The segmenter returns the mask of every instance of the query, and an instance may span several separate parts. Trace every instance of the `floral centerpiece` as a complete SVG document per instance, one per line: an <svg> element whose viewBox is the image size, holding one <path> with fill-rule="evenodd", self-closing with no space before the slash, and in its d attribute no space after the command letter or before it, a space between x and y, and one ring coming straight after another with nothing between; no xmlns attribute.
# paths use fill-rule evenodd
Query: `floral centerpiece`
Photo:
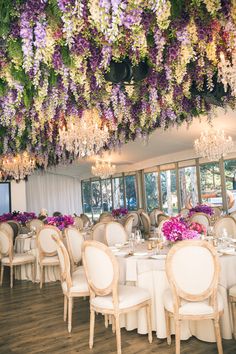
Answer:
<svg viewBox="0 0 236 354"><path fill-rule="evenodd" d="M189 239L196 239L200 238L200 234L205 231L200 224L196 223L188 223L187 220L180 216L175 216L177 217L172 217L167 221L163 224L162 231L167 241L174 242Z"/></svg>
<svg viewBox="0 0 236 354"><path fill-rule="evenodd" d="M188 215L189 217L193 215L195 213L199 212L204 213L210 216L212 216L214 214L214 210L211 206L204 204L197 204L197 205L189 210L189 215Z"/></svg>
<svg viewBox="0 0 236 354"><path fill-rule="evenodd" d="M61 216L51 217L47 217L46 222L48 225L52 225L58 227L61 231L68 227L69 226L74 224L74 218L70 215L63 215Z"/></svg>
<svg viewBox="0 0 236 354"><path fill-rule="evenodd" d="M124 208L119 208L117 209L113 209L112 212L112 216L115 218L120 218L126 215L127 215L128 211L128 209Z"/></svg>
<svg viewBox="0 0 236 354"><path fill-rule="evenodd" d="M29 221L37 218L36 214L33 212L24 212L14 211L11 213L6 213L0 216L0 222L4 222L6 221L13 220L18 222L24 225Z"/></svg>

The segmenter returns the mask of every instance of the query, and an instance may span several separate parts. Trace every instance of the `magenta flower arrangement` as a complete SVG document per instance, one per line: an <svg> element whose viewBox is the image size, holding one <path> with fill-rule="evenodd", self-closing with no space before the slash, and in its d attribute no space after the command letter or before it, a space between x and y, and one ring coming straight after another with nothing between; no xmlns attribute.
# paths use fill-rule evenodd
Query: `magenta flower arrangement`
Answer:
<svg viewBox="0 0 236 354"><path fill-rule="evenodd" d="M204 204L197 204L197 205L189 210L189 217L193 215L195 213L199 212L204 213L210 216L212 216L214 214L214 210L211 206Z"/></svg>
<svg viewBox="0 0 236 354"><path fill-rule="evenodd" d="M116 209L113 209L112 212L112 216L116 218L117 218L127 215L128 211L128 209L124 208L120 208Z"/></svg>
<svg viewBox="0 0 236 354"><path fill-rule="evenodd" d="M96 107L103 123L109 128L110 138L104 148L108 150L139 137L145 138L150 132L159 127L166 129L186 122L190 123L197 116L210 112L213 105L235 107L235 98L234 81L225 78L223 61L225 57L226 67L232 67L236 34L235 3L229 0L204 0L200 1L188 0L177 1L167 0L158 1L110 0L49 0L28 0L20 1L4 0L4 10L0 16L0 137L0 155L26 149L36 155L38 166L52 165L77 159L76 153L65 151L59 143L59 129L69 124L72 116L82 119L82 112L89 107ZM124 61L128 57L133 68L148 62L148 76L132 87L106 81L105 76L110 70L111 63Z"/></svg>
<svg viewBox="0 0 236 354"><path fill-rule="evenodd" d="M29 221L37 218L36 214L33 212L24 212L14 211L11 213L6 213L0 216L0 222L8 221L10 220L14 220L24 225Z"/></svg>
<svg viewBox="0 0 236 354"><path fill-rule="evenodd" d="M70 215L63 215L61 216L51 217L47 217L46 222L48 225L52 225L58 227L61 231L68 227L69 226L74 224L74 218Z"/></svg>
<svg viewBox="0 0 236 354"><path fill-rule="evenodd" d="M176 217L172 217L167 221L163 224L162 231L164 235L168 241L173 242L189 239L197 239L201 236L200 235L197 230L193 229L191 229L190 224L189 226L187 222L183 217L177 216Z"/></svg>

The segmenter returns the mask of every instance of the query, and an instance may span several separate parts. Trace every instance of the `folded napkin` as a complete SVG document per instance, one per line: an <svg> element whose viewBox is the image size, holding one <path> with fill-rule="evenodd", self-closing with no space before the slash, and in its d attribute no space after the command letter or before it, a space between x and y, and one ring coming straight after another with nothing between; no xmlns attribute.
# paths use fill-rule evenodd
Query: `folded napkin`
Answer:
<svg viewBox="0 0 236 354"><path fill-rule="evenodd" d="M156 259L161 260L166 259L166 255L159 254L161 255L152 255L151 257L152 259Z"/></svg>
<svg viewBox="0 0 236 354"><path fill-rule="evenodd" d="M234 248L224 248L226 249L222 249L217 252L219 252L226 255L236 255L236 252Z"/></svg>
<svg viewBox="0 0 236 354"><path fill-rule="evenodd" d="M134 251L133 256L147 256L148 254L148 252L135 252Z"/></svg>

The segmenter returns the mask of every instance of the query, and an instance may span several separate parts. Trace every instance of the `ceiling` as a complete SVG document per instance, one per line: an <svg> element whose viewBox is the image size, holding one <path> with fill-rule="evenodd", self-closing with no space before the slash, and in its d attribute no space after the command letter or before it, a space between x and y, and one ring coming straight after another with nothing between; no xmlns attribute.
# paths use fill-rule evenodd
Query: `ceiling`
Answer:
<svg viewBox="0 0 236 354"><path fill-rule="evenodd" d="M120 151L103 153L105 154L101 157L97 158L117 164L117 172L128 171L133 171L154 166L160 163L166 163L188 158L196 157L193 150L193 141L200 136L201 131L208 130L213 128L218 129L224 129L225 133L231 136L236 143L236 111L228 110L227 114L223 109L217 109L216 113L216 117L212 119L212 123L209 124L206 117L195 118L192 124L188 127L185 122L180 128L172 128L166 131L158 129L150 135L149 141L146 145L141 140L137 140L134 142L130 142L122 147ZM94 162L95 158L91 158L85 161L81 159L68 166L59 165L55 168L50 168L48 172L56 174L66 175L79 178L80 179L91 177L91 166Z"/></svg>

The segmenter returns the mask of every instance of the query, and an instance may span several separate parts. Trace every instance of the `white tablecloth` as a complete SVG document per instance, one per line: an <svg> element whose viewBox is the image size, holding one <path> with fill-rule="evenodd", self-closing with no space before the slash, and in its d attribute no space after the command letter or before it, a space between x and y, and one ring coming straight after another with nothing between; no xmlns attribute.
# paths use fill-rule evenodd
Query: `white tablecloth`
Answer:
<svg viewBox="0 0 236 354"><path fill-rule="evenodd" d="M169 285L165 270L165 260L161 260L137 257L117 257L120 268L120 279L121 283L132 283L149 290L152 300L152 329L155 331L158 338L166 338L166 332L163 296L166 289L169 288ZM225 255L220 257L221 271L219 285L219 290L223 298L224 304L224 313L220 320L222 337L225 339L232 339L232 323L227 296L227 291L232 285L236 284L236 256ZM182 321L181 339L185 340L193 336L205 341L211 342L215 342L214 328L211 320L207 321ZM145 311L143 309L136 313L130 313L122 318L121 326L129 330L137 329L139 334L146 334L147 332ZM174 335L174 327L172 322L172 332Z"/></svg>

